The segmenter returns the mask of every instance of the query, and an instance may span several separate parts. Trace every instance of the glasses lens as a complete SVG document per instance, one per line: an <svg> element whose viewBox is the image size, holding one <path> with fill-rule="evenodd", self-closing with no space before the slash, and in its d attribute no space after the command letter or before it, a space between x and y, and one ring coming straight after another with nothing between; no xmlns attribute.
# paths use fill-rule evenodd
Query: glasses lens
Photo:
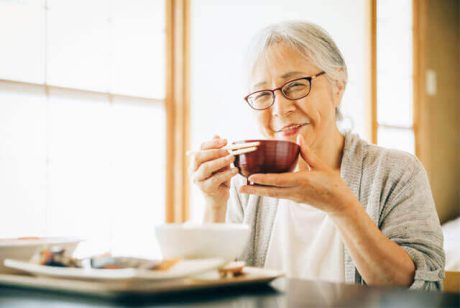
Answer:
<svg viewBox="0 0 460 308"><path fill-rule="evenodd" d="M283 94L288 98L293 100L298 99L304 97L309 94L310 90L310 82L306 79L300 79L291 82L285 85L282 89Z"/></svg>
<svg viewBox="0 0 460 308"><path fill-rule="evenodd" d="M262 92L257 92L252 94L248 97L248 101L254 109L263 109L267 108L272 104L273 100L273 96L271 92L269 91L260 91Z"/></svg>

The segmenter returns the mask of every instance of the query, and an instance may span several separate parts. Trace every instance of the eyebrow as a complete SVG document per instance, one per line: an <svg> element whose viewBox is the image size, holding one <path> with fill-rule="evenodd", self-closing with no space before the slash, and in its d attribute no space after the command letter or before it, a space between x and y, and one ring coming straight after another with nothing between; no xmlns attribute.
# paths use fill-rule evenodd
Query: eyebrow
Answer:
<svg viewBox="0 0 460 308"><path fill-rule="evenodd" d="M290 78L296 75L300 75L304 74L304 73L296 71L292 71L294 72L289 72L282 75L281 78L285 80ZM261 86L266 84L266 82L264 81L256 83L252 87L253 89Z"/></svg>

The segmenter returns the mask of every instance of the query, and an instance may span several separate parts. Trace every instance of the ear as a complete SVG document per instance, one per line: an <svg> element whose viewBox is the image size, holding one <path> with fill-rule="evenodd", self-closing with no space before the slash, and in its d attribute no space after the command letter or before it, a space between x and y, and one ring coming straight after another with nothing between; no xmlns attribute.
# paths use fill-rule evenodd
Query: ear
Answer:
<svg viewBox="0 0 460 308"><path fill-rule="evenodd" d="M335 108L338 108L341 102L342 98L345 88L345 83L342 81L334 81L333 90L333 99Z"/></svg>

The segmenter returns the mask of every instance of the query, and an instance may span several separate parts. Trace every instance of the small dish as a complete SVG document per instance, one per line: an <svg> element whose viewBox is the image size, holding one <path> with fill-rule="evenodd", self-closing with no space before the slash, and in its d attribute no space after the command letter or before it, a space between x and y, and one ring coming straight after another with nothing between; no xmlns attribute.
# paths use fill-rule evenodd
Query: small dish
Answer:
<svg viewBox="0 0 460 308"><path fill-rule="evenodd" d="M190 223L178 224L167 224L156 226L156 233L163 258L169 259L178 258L221 258L229 261L233 261L241 255L248 241L250 231L248 226L244 224L216 223L194 224Z"/></svg>

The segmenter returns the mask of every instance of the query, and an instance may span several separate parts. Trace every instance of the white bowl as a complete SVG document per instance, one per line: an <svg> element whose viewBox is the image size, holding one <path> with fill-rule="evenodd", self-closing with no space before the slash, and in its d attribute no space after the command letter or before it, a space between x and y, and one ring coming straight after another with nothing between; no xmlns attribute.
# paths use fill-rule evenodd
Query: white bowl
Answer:
<svg viewBox="0 0 460 308"><path fill-rule="evenodd" d="M29 261L36 251L42 248L57 245L65 249L67 253L72 254L78 244L82 239L75 238L53 237L46 238L36 238L0 239L0 273L11 273L15 271L5 267L3 263L5 259L12 259L16 260Z"/></svg>
<svg viewBox="0 0 460 308"><path fill-rule="evenodd" d="M234 260L240 256L247 243L250 231L248 226L243 224L221 224L217 223L201 224L187 224L165 224L156 227L156 233L163 258L221 258L230 261Z"/></svg>

